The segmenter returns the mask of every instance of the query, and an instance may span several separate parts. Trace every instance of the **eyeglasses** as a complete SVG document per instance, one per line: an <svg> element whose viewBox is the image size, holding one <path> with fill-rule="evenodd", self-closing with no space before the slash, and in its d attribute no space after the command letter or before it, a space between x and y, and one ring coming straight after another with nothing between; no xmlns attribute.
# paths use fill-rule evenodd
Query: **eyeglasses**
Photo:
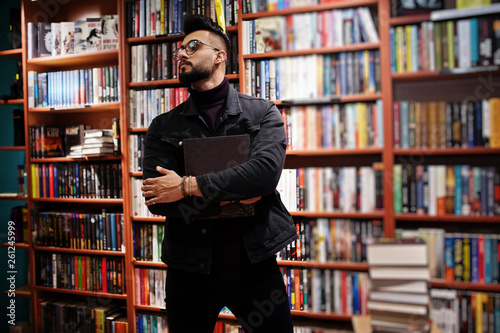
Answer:
<svg viewBox="0 0 500 333"><path fill-rule="evenodd" d="M191 55L195 53L198 49L199 48L198 44L202 44L211 48L217 51L220 51L220 49L214 47L202 42L198 40L192 40L185 45L187 46L182 46L174 51L173 52L173 59L176 61L180 60L178 56L180 51L184 50L185 51L187 55Z"/></svg>

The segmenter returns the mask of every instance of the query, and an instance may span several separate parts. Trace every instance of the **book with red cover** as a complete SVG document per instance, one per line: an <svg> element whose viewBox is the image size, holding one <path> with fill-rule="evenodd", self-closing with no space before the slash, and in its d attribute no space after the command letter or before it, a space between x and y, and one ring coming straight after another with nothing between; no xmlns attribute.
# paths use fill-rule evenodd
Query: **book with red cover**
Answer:
<svg viewBox="0 0 500 333"><path fill-rule="evenodd" d="M248 158L250 143L250 138L248 134L242 135L235 135L212 137L183 139L185 170L186 175L194 176L218 172L234 167L245 162ZM254 204L243 204L236 202L232 202L223 206L217 205L209 205L208 210L201 212L197 218L227 218L234 217L253 216L255 212Z"/></svg>

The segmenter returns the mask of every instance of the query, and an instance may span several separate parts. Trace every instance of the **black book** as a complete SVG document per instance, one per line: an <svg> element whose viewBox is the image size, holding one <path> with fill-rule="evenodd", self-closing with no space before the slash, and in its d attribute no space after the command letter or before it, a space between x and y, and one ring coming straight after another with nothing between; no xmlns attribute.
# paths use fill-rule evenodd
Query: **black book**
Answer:
<svg viewBox="0 0 500 333"><path fill-rule="evenodd" d="M51 33L51 27L50 23L40 22L38 24L38 57L42 57L51 56L52 52L51 41L52 38Z"/></svg>
<svg viewBox="0 0 500 333"><path fill-rule="evenodd" d="M250 138L248 134L238 135L200 138L183 139L185 170L186 175L194 176L218 172L234 167L247 161L249 152L250 142ZM204 212L200 214L198 218L215 218L232 217L253 216L255 212L254 204L230 203L224 206L216 205L209 205L208 217Z"/></svg>

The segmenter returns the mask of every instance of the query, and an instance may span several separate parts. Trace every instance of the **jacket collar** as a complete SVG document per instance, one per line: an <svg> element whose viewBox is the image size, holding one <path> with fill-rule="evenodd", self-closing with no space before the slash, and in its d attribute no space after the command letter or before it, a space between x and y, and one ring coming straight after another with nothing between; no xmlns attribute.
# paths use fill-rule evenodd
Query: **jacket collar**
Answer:
<svg viewBox="0 0 500 333"><path fill-rule="evenodd" d="M240 103L238 96L238 92L230 85L227 97L225 109L223 117L226 117L230 115L236 115L243 112ZM193 99L190 96L187 100L182 111L180 113L181 115L188 116L198 116L200 115L195 104Z"/></svg>

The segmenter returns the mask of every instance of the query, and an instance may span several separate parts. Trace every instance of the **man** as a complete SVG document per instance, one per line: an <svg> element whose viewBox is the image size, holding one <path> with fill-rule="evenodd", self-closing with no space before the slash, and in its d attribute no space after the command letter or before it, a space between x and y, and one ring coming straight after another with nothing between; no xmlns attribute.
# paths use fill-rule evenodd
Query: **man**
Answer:
<svg viewBox="0 0 500 333"><path fill-rule="evenodd" d="M275 188L278 182L285 159L286 138L282 118L274 103L239 93L230 86L225 75L225 66L230 48L229 37L208 17L194 15L185 17L184 30L186 36L174 55L179 64L179 80L189 87L190 96L187 101L170 111L155 118L148 130L145 141L143 195L150 211L155 214L166 216L165 233L162 245L162 261L168 265L166 288L166 306L169 332L212 333L220 310L226 306L232 311L246 332L293 332L291 315L284 283L274 254L298 237L290 215L284 207ZM183 140L189 138L249 134L250 140L248 161L224 171L196 176L184 175ZM226 218L200 218L199 211L210 205L222 206L230 201L256 205L254 216Z"/></svg>

